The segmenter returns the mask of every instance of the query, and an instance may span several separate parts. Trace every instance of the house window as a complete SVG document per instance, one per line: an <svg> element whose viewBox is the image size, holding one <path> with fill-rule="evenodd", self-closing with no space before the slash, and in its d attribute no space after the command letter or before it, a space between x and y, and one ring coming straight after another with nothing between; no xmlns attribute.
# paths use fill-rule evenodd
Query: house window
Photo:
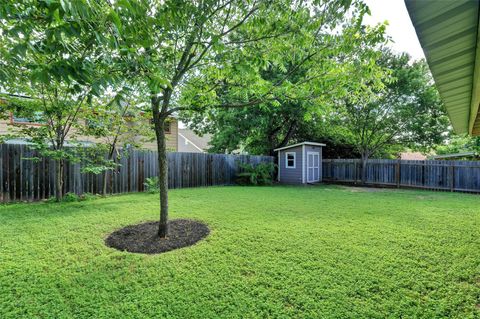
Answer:
<svg viewBox="0 0 480 319"><path fill-rule="evenodd" d="M171 132L171 122L167 121L166 123L165 121L165 129L164 127L165 133L170 134Z"/></svg>
<svg viewBox="0 0 480 319"><path fill-rule="evenodd" d="M166 134L170 134L171 132L171 122L169 121L165 121L165 123L164 130ZM150 123L154 128L154 120L152 119L150 119Z"/></svg>
<svg viewBox="0 0 480 319"><path fill-rule="evenodd" d="M286 168L296 168L296 153L294 152L286 152Z"/></svg>
<svg viewBox="0 0 480 319"><path fill-rule="evenodd" d="M43 112L39 111L34 111L36 112L32 112L30 115L24 114L12 113L11 116L11 123L14 124L26 124L41 125L46 124L43 114Z"/></svg>

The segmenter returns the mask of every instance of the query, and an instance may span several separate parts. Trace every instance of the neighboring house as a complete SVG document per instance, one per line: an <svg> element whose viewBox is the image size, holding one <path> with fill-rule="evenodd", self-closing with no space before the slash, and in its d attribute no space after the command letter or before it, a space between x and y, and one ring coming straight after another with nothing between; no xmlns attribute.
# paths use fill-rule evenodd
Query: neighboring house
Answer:
<svg viewBox="0 0 480 319"><path fill-rule="evenodd" d="M202 136L197 135L192 131L188 129L178 129L178 152L204 153L207 152L208 148L210 147L209 143L211 139L211 134L206 134Z"/></svg>
<svg viewBox="0 0 480 319"><path fill-rule="evenodd" d="M400 159L403 160L426 160L427 158L427 156L419 152L403 152L399 154Z"/></svg>
<svg viewBox="0 0 480 319"><path fill-rule="evenodd" d="M19 125L36 126L47 125L41 122L40 115L29 117L18 117L11 113L5 118L0 119L0 135L14 134ZM167 151L178 151L178 120L172 116L166 125ZM155 150L157 148L155 139L152 137L148 138L143 136L136 136L135 139L141 149ZM76 136L75 141L87 143L97 143L102 141L91 136ZM145 118L145 123L132 123L132 125L150 125L150 121ZM11 141L18 144L20 139L16 139ZM83 119L79 119L79 121L83 121Z"/></svg>

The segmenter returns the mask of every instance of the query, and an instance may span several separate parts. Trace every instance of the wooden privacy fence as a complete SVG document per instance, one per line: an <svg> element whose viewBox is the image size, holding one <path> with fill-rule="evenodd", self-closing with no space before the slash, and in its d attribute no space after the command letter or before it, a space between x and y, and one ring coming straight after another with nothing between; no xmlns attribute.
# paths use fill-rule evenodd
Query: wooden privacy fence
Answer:
<svg viewBox="0 0 480 319"><path fill-rule="evenodd" d="M366 175L366 183L371 185L405 187L422 188L426 189L468 192L480 192L480 162L472 161L441 161L427 160L423 161L415 160L398 160L372 159L367 162ZM328 182L357 183L361 183L361 161L357 159L336 159L332 160L323 160L323 179Z"/></svg>
<svg viewBox="0 0 480 319"><path fill-rule="evenodd" d="M41 158L37 161L31 160L39 154L26 145L0 144L0 202L19 201L34 201L53 197L55 193L55 161L45 158ZM169 179L168 183L170 188L178 188L220 185L233 185L237 173L241 171L239 164L244 163L257 164L263 162L273 162L273 157L267 156L233 155L193 153L168 153ZM111 194L116 193L137 192L144 191L144 183L146 178L157 176L158 170L157 151L127 150L128 156L121 156L118 160L119 166L114 172L107 172L108 187L107 192ZM82 163L70 163L65 164L63 193L71 192L80 195L86 193L98 193L102 191L103 174L82 173Z"/></svg>

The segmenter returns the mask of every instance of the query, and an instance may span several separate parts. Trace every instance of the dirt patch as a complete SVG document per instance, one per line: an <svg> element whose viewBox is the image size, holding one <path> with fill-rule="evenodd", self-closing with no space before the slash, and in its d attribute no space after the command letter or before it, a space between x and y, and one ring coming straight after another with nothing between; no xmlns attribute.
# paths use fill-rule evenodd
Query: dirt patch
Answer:
<svg viewBox="0 0 480 319"><path fill-rule="evenodd" d="M357 193L358 192L381 192L385 191L384 189L369 187L350 186L342 186L340 187L351 192Z"/></svg>
<svg viewBox="0 0 480 319"><path fill-rule="evenodd" d="M185 219L177 219L169 222L169 236L164 239L159 238L157 234L158 230L158 222L148 222L140 224L127 226L112 233L105 239L105 244L110 247L120 250L134 253L155 254L161 253L193 245L200 240L206 237L209 233L209 229L206 224L197 221Z"/></svg>

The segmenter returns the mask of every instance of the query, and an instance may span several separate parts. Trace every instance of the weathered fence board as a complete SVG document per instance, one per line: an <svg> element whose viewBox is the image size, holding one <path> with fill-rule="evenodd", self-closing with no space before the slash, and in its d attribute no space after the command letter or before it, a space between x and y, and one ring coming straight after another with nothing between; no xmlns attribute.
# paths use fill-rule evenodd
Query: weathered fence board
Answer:
<svg viewBox="0 0 480 319"><path fill-rule="evenodd" d="M34 161L32 158L38 157L38 153L26 145L6 144L0 144L0 202L21 201L35 201L49 198L54 196L56 187L55 178L55 162L46 158L40 158ZM133 150L127 150L127 156L119 156L118 161L119 166L116 170L96 175L89 173L82 173L82 163L66 163L64 174L64 193L71 192L79 195L86 193L98 193L102 192L104 174L107 174L107 194L145 191L144 183L146 178L157 176L158 168L157 153L153 151ZM273 157L267 156L259 156L189 153L168 153L167 157L169 169L168 176L169 188L176 188L197 187L219 185L230 185L234 183L236 174L241 171L239 164L244 163L257 164L263 162L273 162Z"/></svg>
<svg viewBox="0 0 480 319"><path fill-rule="evenodd" d="M480 192L480 162L476 161L441 161L427 160L423 161L413 160L398 160L372 159L367 162L366 179L366 184L430 189L469 192ZM323 179L328 182L361 183L361 161L358 159L334 159L332 160L323 160Z"/></svg>

